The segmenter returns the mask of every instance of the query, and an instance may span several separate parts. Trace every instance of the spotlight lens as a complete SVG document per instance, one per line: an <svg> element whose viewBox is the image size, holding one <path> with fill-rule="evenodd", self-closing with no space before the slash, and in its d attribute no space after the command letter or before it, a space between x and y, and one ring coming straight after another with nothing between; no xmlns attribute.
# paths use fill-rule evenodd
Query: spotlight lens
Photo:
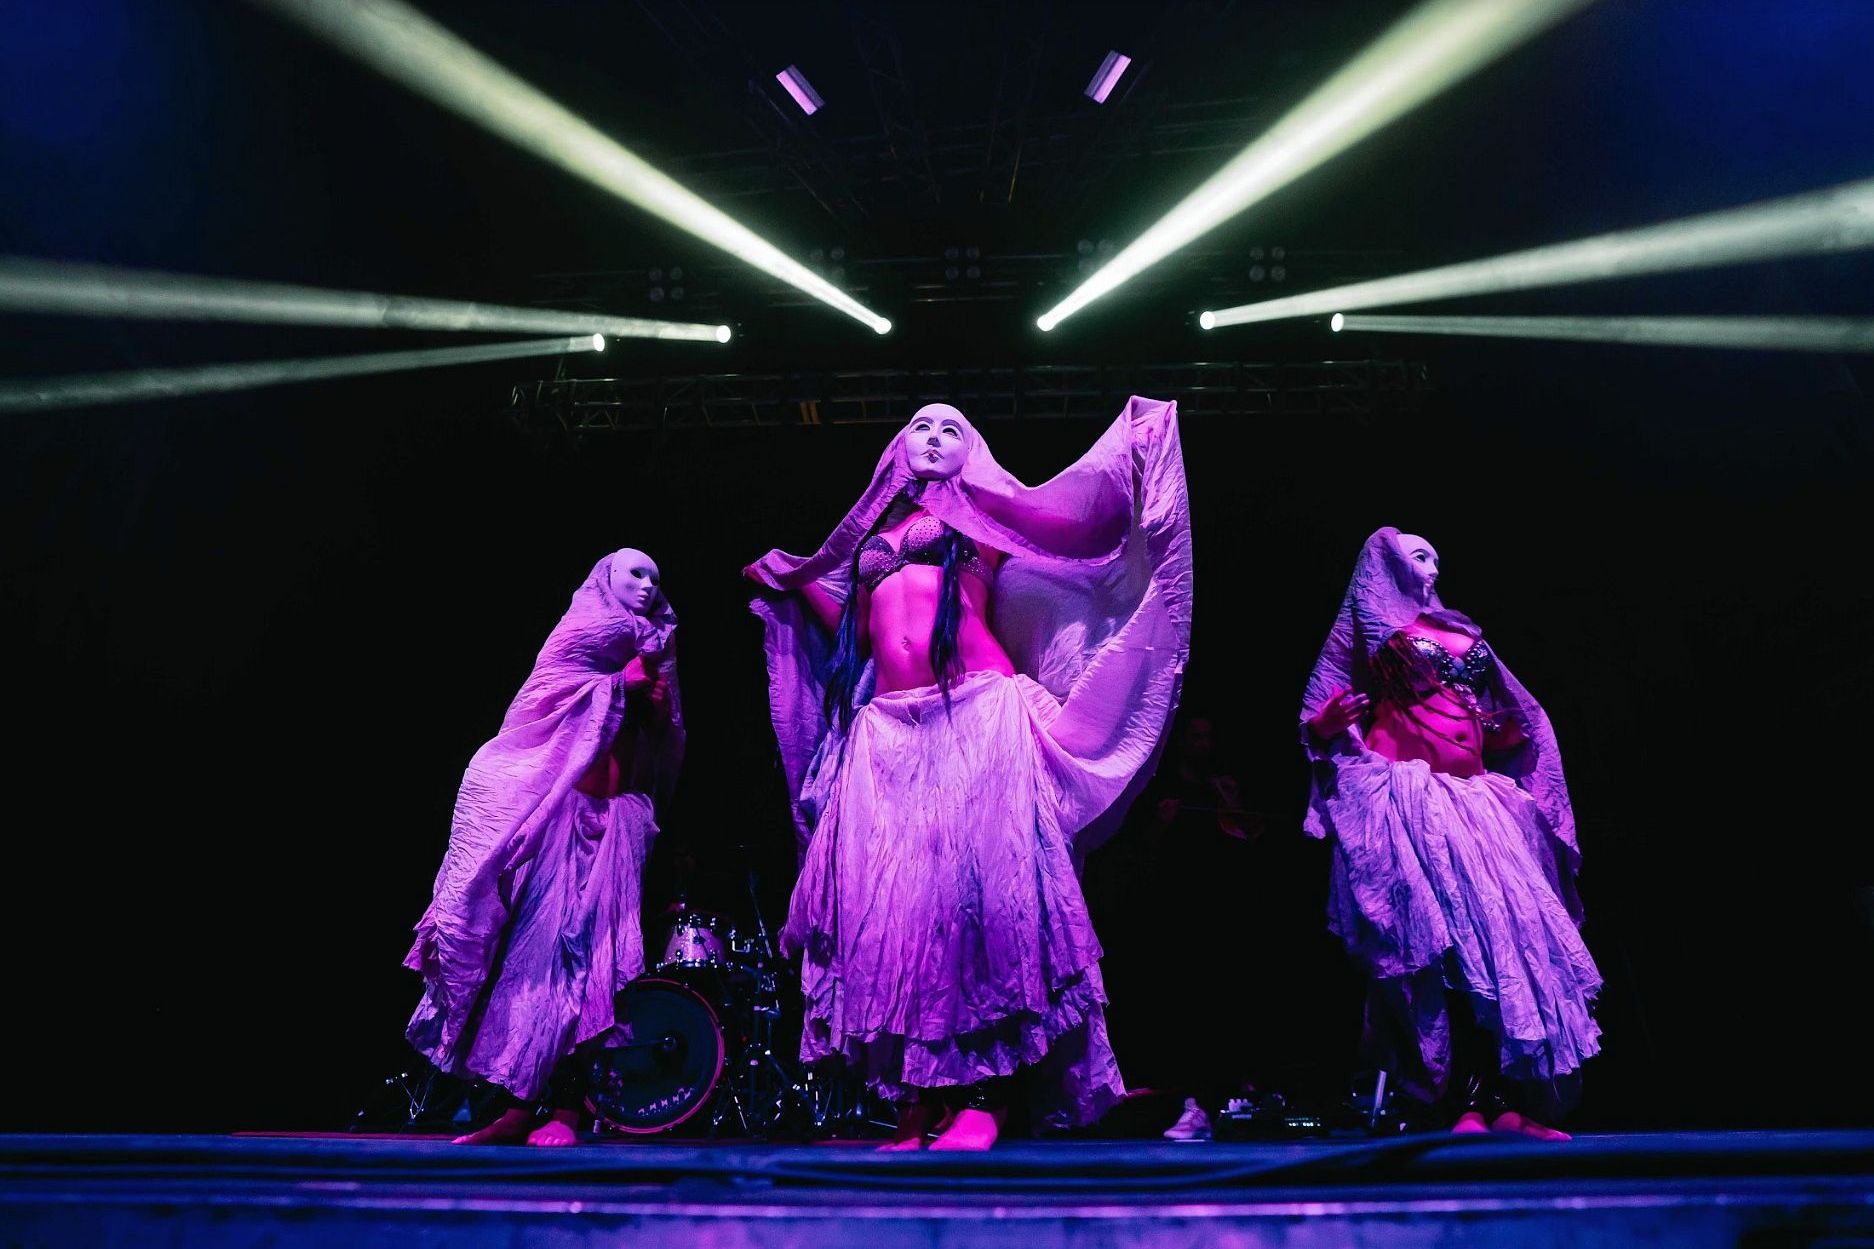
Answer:
<svg viewBox="0 0 1874 1249"><path fill-rule="evenodd" d="M1215 314L1210 311L1205 311L1200 314L1199 320L1199 324L1202 329L1209 330L1215 328L1216 321Z"/></svg>
<svg viewBox="0 0 1874 1249"><path fill-rule="evenodd" d="M1330 323L1330 327L1333 332L1339 332L1344 328L1345 319L1343 314L1337 313L1332 316Z"/></svg>
<svg viewBox="0 0 1874 1249"><path fill-rule="evenodd" d="M1056 322L1047 316L1043 316L1037 320L1038 327L1044 332L1050 332L1054 327Z"/></svg>
<svg viewBox="0 0 1874 1249"><path fill-rule="evenodd" d="M731 327L724 325L716 327L715 332L716 341L726 344L731 340Z"/></svg>
<svg viewBox="0 0 1874 1249"><path fill-rule="evenodd" d="M592 337L593 351L603 351L605 348L605 339L603 335L595 333Z"/></svg>
<svg viewBox="0 0 1874 1249"><path fill-rule="evenodd" d="M874 327L876 331L879 335L884 335L889 333L892 328L892 322L888 319L880 318Z"/></svg>

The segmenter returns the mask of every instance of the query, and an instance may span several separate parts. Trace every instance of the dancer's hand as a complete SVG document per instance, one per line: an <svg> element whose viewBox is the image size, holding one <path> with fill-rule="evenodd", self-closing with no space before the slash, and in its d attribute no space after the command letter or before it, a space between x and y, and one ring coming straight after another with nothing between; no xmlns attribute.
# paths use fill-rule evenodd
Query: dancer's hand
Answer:
<svg viewBox="0 0 1874 1249"><path fill-rule="evenodd" d="M667 678L660 673L650 688L649 700L654 711L661 715L669 712L669 683Z"/></svg>
<svg viewBox="0 0 1874 1249"><path fill-rule="evenodd" d="M1339 735L1359 721L1370 706L1367 696L1342 687L1307 721L1310 732L1321 741L1328 741Z"/></svg>

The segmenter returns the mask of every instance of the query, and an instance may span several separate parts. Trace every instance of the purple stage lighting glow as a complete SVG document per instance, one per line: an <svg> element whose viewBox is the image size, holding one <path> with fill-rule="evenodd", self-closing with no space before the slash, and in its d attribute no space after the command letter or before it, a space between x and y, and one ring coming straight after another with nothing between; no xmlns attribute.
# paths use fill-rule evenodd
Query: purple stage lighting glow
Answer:
<svg viewBox="0 0 1874 1249"><path fill-rule="evenodd" d="M790 65L776 74L776 78L806 114L811 116L823 106L824 102L796 66Z"/></svg>
<svg viewBox="0 0 1874 1249"><path fill-rule="evenodd" d="M1089 83L1084 94L1098 103L1104 103L1119 80L1131 63L1130 57L1117 51L1110 51Z"/></svg>

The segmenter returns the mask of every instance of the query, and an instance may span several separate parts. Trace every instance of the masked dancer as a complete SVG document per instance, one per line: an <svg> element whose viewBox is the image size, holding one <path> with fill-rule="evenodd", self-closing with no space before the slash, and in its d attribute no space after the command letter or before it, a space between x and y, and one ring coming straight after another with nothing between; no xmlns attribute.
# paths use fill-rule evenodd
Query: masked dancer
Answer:
<svg viewBox="0 0 1874 1249"><path fill-rule="evenodd" d="M408 1041L446 1073L489 1081L503 1091L495 1120L458 1143L571 1144L575 1139L584 1094L574 1050L612 1029L614 994L644 970L639 893L643 864L656 834L655 807L674 782L685 742L675 660L675 617L661 589L659 568L646 554L627 547L599 560L544 646L495 737L474 754L456 800L448 849L406 965L422 974L426 991L407 1029ZM535 1126L541 1102L549 1113Z"/></svg>
<svg viewBox="0 0 1874 1249"><path fill-rule="evenodd" d="M1176 704L1190 636L1191 565L1188 511L1174 404L1134 398L1089 452L1045 485L1027 487L997 465L981 435L955 407L929 404L889 444L862 496L815 554L771 553L745 571L766 591L753 606L765 621L772 715L795 804L804 857L783 939L803 956L804 1060L839 1056L902 1109L896 1148L916 1148L935 1126L938 1148L987 1149L1001 1131L1013 1077L1022 1071L1035 1126L1067 1127L1095 1120L1124 1090L1105 1032L1100 953L1076 872L1079 855L1113 830L1155 759Z"/></svg>
<svg viewBox="0 0 1874 1249"><path fill-rule="evenodd" d="M1366 1033L1379 1061L1402 1078L1407 1091L1450 1108L1458 1132L1515 1131L1546 1139L1567 1139L1537 1119L1564 1112L1578 1094L1580 1068L1598 1049L1599 1029L1590 1011L1602 979L1579 934L1576 831L1555 738L1542 707L1499 660L1471 619L1442 605L1437 593L1438 553L1421 537L1384 527L1369 537L1304 697L1302 737L1314 768L1306 831L1333 843L1329 925L1372 978Z"/></svg>

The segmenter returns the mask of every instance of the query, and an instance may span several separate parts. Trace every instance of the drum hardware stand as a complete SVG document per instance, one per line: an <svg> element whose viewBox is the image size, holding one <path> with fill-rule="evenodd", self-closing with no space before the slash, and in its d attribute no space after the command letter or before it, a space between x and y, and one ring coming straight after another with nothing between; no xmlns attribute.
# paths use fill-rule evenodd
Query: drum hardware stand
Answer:
<svg viewBox="0 0 1874 1249"><path fill-rule="evenodd" d="M757 930L758 972L749 1008L750 1022L747 1038L729 1065L734 1069L717 1094L711 1115L710 1136L715 1137L732 1114L746 1135L761 1138L783 1124L792 1109L802 1109L808 1130L817 1132L825 1126L825 1101L807 1087L812 1080L778 1058L772 1050L774 1022L781 1013L775 967L778 960L760 903L757 875L752 865L747 872L747 885Z"/></svg>
<svg viewBox="0 0 1874 1249"><path fill-rule="evenodd" d="M384 1078L379 1098L401 1103L403 1110L403 1122L400 1126L407 1129L413 1126L427 1114L430 1100L435 1091L435 1073L433 1069L428 1072L416 1075L406 1071ZM371 1126L370 1120L378 1098L359 1107L348 1129L354 1132L369 1130Z"/></svg>
<svg viewBox="0 0 1874 1249"><path fill-rule="evenodd" d="M734 1069L717 1095L711 1119L710 1136L715 1136L732 1114L745 1134L760 1138L784 1124L792 1110L799 1109L809 1130L818 1131L824 1124L823 1107L803 1079L774 1054L771 1045L773 1015L778 1014L778 1006L757 1006L754 1010L755 1021L748 1040L734 1060ZM762 980L772 982L771 974L763 972Z"/></svg>
<svg viewBox="0 0 1874 1249"><path fill-rule="evenodd" d="M384 1079L376 1096L358 1109L348 1127L351 1132L369 1131L375 1127L386 1126L405 1131L445 1125L458 1126L469 1123L473 1116L473 1093L469 1088L426 1061L415 1071L405 1070ZM434 1116L439 1101L446 1105L451 1098L455 1101L454 1111L445 1119ZM402 1122L389 1123L396 1116L381 1113L387 1101L398 1108Z"/></svg>

